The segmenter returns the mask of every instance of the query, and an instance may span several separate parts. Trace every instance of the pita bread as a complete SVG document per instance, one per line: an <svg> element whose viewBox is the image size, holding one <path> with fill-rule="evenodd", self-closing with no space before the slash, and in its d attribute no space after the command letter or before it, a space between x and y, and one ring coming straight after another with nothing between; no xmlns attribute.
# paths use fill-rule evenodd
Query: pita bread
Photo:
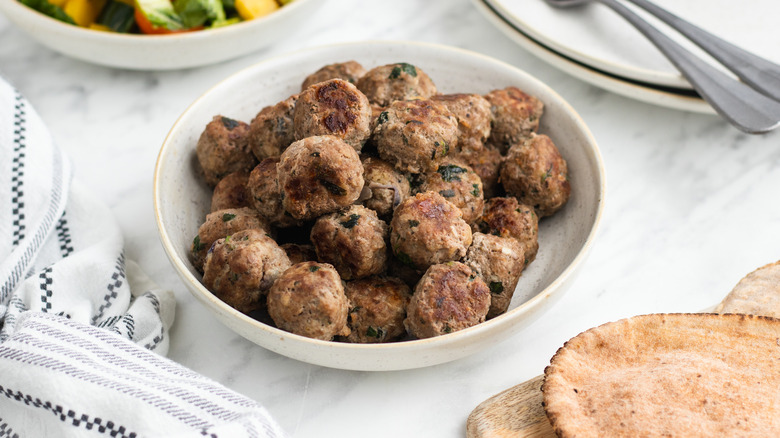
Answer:
<svg viewBox="0 0 780 438"><path fill-rule="evenodd" d="M542 388L546 414L559 437L718 437L725 436L758 437L780 436L780 320L768 317L731 314L654 314L634 317L596 327L576 336L559 349L545 370L545 380Z"/></svg>
<svg viewBox="0 0 780 438"><path fill-rule="evenodd" d="M718 313L740 313L769 316L780 318L780 261L761 267L744 277L714 311Z"/></svg>

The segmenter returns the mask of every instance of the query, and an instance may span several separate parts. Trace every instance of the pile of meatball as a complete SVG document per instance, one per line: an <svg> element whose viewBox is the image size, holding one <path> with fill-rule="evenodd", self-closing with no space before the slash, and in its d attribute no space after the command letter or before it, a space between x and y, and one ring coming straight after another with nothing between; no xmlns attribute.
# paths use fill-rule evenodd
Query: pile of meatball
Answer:
<svg viewBox="0 0 780 438"><path fill-rule="evenodd" d="M433 337L468 328L506 312L522 272L536 258L539 219L556 213L571 195L566 162L550 138L537 132L544 104L514 86L480 94L439 94L432 79L419 67L406 63L378 66L368 71L354 60L325 66L305 78L300 92L261 110L249 124L218 115L207 125L197 144L197 156L206 183L214 188L210 211L193 241L190 254L194 266L203 274L202 283L229 306L289 332L316 339L358 343L375 343Z"/></svg>

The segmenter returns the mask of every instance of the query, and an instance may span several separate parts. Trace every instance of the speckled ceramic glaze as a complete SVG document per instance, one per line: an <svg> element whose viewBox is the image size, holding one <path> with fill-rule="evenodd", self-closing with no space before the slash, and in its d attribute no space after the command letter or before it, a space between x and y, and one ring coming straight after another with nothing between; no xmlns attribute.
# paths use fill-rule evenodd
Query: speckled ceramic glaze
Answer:
<svg viewBox="0 0 780 438"><path fill-rule="evenodd" d="M215 29L169 35L151 35L123 34L93 30L67 24L44 15L13 0L2 0L0 4L0 11L31 37L47 47L64 54L84 61L107 66L138 70L166 70L193 67L211 64L244 55L273 43L279 35L288 33L300 21L312 15L322 0L297 0L265 17Z"/></svg>
<svg viewBox="0 0 780 438"><path fill-rule="evenodd" d="M270 59L234 74L214 87L192 104L173 126L161 149L155 171L154 194L156 217L162 243L172 264L194 296L228 327L256 344L291 358L328 367L357 370L395 370L422 367L446 362L472 354L517 333L547 310L563 293L592 245L603 208L605 176L601 157L594 139L580 117L561 97L543 83L514 67L491 58L451 47L399 42L369 42L313 48ZM542 100L546 107L539 131L550 136L568 161L572 190L571 199L563 209L540 223L540 249L536 259L522 275L508 313L477 326L435 338L379 345L364 345L319 341L291 334L259 322L233 309L215 297L200 282L200 277L187 258L192 239L209 209L211 192L196 174L195 146L201 132L214 115L219 114L248 122L263 107L277 102L299 91L304 77L324 65L351 59L358 61L367 68L402 61L414 64L429 74L441 92L467 92L483 94L497 88L516 86Z"/></svg>

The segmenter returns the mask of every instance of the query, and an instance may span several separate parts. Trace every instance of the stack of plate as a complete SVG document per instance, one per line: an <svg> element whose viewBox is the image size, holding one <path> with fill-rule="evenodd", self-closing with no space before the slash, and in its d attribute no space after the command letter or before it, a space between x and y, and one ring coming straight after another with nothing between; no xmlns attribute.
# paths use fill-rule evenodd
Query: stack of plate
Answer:
<svg viewBox="0 0 780 438"><path fill-rule="evenodd" d="M558 9L550 7L542 0L471 0L491 23L522 47L554 66L594 85L631 98L667 107L697 112L710 113L715 112L694 90L670 62L640 33L621 17L604 5L594 3L571 9ZM780 28L773 23L780 12L780 3L775 0L752 0L748 4L726 0L654 0L656 4L741 47L780 64ZM658 21L634 8L666 34L714 65L721 67L691 43Z"/></svg>

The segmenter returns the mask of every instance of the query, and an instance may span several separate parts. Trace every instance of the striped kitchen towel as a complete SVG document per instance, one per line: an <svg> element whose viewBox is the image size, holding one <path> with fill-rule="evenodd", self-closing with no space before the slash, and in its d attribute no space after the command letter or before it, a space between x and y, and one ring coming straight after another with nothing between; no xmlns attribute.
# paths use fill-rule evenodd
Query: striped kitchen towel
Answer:
<svg viewBox="0 0 780 438"><path fill-rule="evenodd" d="M72 180L69 162L27 100L0 78L0 278L0 437L280 437L285 435L261 405L165 358L169 341L168 330L173 320L175 304L172 292L159 289L124 255L122 233L108 208L90 196L86 189Z"/></svg>

